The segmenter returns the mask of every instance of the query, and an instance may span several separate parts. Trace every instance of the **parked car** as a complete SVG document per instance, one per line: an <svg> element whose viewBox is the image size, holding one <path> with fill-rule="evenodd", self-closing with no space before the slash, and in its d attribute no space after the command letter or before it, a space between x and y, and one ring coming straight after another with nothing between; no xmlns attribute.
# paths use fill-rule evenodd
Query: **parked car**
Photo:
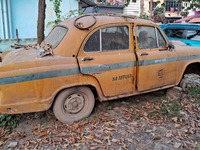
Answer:
<svg viewBox="0 0 200 150"><path fill-rule="evenodd" d="M150 21L131 16L112 14L87 14L67 20L55 26L55 27L39 47L35 46L31 46L16 50L11 51L7 51L2 54L2 63L0 66L0 113L5 114L14 114L43 111L52 108L55 115L61 122L67 123L71 123L89 116L94 107L96 98L101 102L154 91L171 87L181 84L182 88L187 88L187 80L184 75L190 73L194 73L200 75L200 48L187 46L181 42L174 46L166 37L158 25Z"/></svg>
<svg viewBox="0 0 200 150"><path fill-rule="evenodd" d="M193 24L185 23L187 24L179 23L173 23L169 24L166 24L160 25L161 29L162 29L169 40L179 40L183 42L187 45L191 46L195 46L200 47L200 25L198 24Z"/></svg>

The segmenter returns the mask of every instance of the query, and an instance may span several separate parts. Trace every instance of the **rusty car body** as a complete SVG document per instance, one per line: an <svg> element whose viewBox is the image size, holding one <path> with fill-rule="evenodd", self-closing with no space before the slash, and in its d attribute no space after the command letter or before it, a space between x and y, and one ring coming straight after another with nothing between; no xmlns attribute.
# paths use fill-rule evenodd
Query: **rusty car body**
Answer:
<svg viewBox="0 0 200 150"><path fill-rule="evenodd" d="M13 114L35 112L47 110L52 107L55 115L62 123L71 122L79 120L90 115L93 109L96 96L100 102L149 92L167 88L179 85L185 74L190 73L200 74L200 48L187 46L184 43L174 42L174 46L170 43L158 25L150 21L131 16L111 14L87 14L67 20L57 25L47 37L41 45L40 48L22 49L7 51L2 54L2 63L0 66L0 114ZM142 47L140 42L145 41L141 36L147 33L150 34L146 42L146 46Z"/></svg>

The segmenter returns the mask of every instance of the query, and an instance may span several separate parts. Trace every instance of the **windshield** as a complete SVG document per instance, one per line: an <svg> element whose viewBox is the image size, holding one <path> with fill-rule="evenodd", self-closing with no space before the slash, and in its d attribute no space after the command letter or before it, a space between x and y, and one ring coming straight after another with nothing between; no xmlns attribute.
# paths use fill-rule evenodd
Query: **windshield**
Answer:
<svg viewBox="0 0 200 150"><path fill-rule="evenodd" d="M49 34L45 40L46 45L47 43L51 45L52 45L52 47L53 49L57 47L65 35L68 30L67 28L59 26L58 26L54 28Z"/></svg>

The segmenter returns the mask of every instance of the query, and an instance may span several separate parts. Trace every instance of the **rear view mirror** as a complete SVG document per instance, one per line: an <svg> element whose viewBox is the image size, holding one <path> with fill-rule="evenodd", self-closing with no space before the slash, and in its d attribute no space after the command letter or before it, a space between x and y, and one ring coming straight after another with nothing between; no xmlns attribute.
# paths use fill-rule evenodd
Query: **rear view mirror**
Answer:
<svg viewBox="0 0 200 150"><path fill-rule="evenodd" d="M171 43L173 42L169 42L168 48L170 49L174 49L175 48L173 44Z"/></svg>

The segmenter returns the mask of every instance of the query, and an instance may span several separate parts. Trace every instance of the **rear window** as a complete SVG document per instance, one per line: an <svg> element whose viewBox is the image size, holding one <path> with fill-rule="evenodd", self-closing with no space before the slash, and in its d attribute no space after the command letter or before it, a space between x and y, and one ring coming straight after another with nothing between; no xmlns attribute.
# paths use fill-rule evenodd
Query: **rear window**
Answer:
<svg viewBox="0 0 200 150"><path fill-rule="evenodd" d="M67 28L59 26L58 26L54 28L49 34L45 40L45 43L47 43L51 45L52 45L52 47L53 49L57 47L64 37L68 30Z"/></svg>

